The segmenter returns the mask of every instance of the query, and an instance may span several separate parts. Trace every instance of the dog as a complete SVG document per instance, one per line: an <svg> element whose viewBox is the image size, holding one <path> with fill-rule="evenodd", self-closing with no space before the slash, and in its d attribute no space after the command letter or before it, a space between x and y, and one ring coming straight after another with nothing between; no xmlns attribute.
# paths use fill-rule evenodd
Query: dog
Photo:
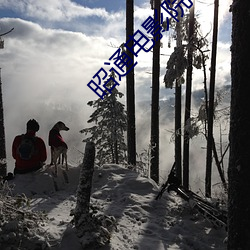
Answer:
<svg viewBox="0 0 250 250"><path fill-rule="evenodd" d="M57 164L59 164L60 162L60 156L62 156L62 164L63 166L65 160L66 171L68 171L67 156L67 151L68 147L66 143L62 137L60 133L60 131L67 131L70 129L61 121L60 121L56 123L50 131L49 134L49 139L48 139L51 152L51 161L50 165L54 165L55 169L55 174L57 177ZM58 162L59 159L59 163Z"/></svg>

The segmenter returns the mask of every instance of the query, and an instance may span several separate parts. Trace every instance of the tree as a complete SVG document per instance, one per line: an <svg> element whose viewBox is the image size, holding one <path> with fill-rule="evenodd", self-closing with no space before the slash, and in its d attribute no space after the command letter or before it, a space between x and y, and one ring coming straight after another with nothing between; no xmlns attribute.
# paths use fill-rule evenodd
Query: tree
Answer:
<svg viewBox="0 0 250 250"><path fill-rule="evenodd" d="M159 181L159 89L160 81L159 83L160 73L160 39L157 35L154 39L155 40L155 44L153 48L153 63L152 86L152 92L151 115L151 157L150 176L157 184ZM154 14L154 18L159 24L160 22L160 11L161 11L160 7L161 1L159 0L155 0L154 5L155 10Z"/></svg>
<svg viewBox="0 0 250 250"><path fill-rule="evenodd" d="M90 200L91 193L92 181L94 170L95 150L95 146L93 142L87 142L86 144L84 157L80 172L78 188L76 194L77 197L76 206L74 210L74 222L77 235L81 243L82 249L99 249L110 242L111 233L115 227L115 220L114 218L100 213L100 211L94 211L93 206L91 206L91 198Z"/></svg>
<svg viewBox="0 0 250 250"><path fill-rule="evenodd" d="M182 151L181 140L181 121L182 113L181 109L182 101L181 102L182 96L182 81L181 83L182 74L181 77L176 79L175 82L175 156L176 170L176 174L181 183L182 183L182 154L181 149ZM179 13L178 17L180 21L176 23L176 44L177 48L183 47L182 46L182 35L181 31L182 27L182 19Z"/></svg>
<svg viewBox="0 0 250 250"><path fill-rule="evenodd" d="M118 98L122 98L124 95L115 88L114 88L111 93L107 94L103 99L99 98L94 101L90 101L86 104L96 109L91 115L87 123L96 123L93 127L83 129L79 132L87 134L91 134L91 136L83 140L85 142L95 142L97 152L96 157L97 163L101 165L105 163L116 163L116 164L125 162L125 154L127 149L126 145L124 141L124 133L127 128L127 116L123 104L118 101ZM108 88L113 85L112 80L107 85ZM114 71L109 75L115 79Z"/></svg>
<svg viewBox="0 0 250 250"><path fill-rule="evenodd" d="M1 72L1 68L0 71L0 176L4 177L7 173L7 164L6 153L5 136L4 117L3 103L2 94L2 89ZM4 42L1 38L1 36L7 35L8 34L14 30L14 28L13 28L7 32L0 34L0 50L4 48Z"/></svg>
<svg viewBox="0 0 250 250"><path fill-rule="evenodd" d="M181 85L184 81L183 74L187 68L186 106L185 109L184 143L183 158L183 183L187 189L189 185L189 139L197 135L198 131L194 117L190 117L191 99L192 65L197 69L203 69L204 75L204 85L206 90L206 73L205 62L208 57L204 53L209 50L203 51L204 47L207 48L208 42L205 36L204 38L200 31L200 25L194 15L194 10L190 9L191 15L184 15L178 23L174 22L171 23L176 32L175 37L177 46L176 46L167 63L167 70L164 77L164 81L166 88L173 88L175 82L176 87L175 108L175 158L177 171L177 175L180 180L182 179L181 162L181 138L182 134L181 121ZM187 41L187 44L183 43ZM170 41L169 46L170 48Z"/></svg>
<svg viewBox="0 0 250 250"><path fill-rule="evenodd" d="M249 235L250 225L250 194L250 166L250 131L249 127L250 121L250 109L249 100L250 86L249 82L250 76L250 65L249 61L250 55L250 35L249 30L250 24L250 17L249 13L250 9L250 0L234 0L231 7L232 13L232 20L231 73L232 80L231 93L230 135L230 152L228 174L229 185L228 206L228 250L245 250L250 249L250 239Z"/></svg>
<svg viewBox="0 0 250 250"><path fill-rule="evenodd" d="M211 185L212 163L212 154L214 141L213 134L213 129L214 107L214 97L215 87L216 65L217 46L218 28L218 16L219 4L219 0L215 0L214 5L214 18L213 29L212 48L211 59L210 80L209 96L208 115L208 124L207 145L207 149L206 168L205 189L205 193L207 197L211 197Z"/></svg>
<svg viewBox="0 0 250 250"><path fill-rule="evenodd" d="M176 46L173 53L171 55L169 60L167 64L167 70L164 79L165 84L166 88L172 88L175 81L175 154L176 174L181 183L182 181L182 165L181 161L182 157L181 148L181 115L182 117L181 110L181 99L182 91L181 91L183 80L183 74L187 66L187 61L185 57L186 49L182 44L183 36L182 27L183 29L183 19L179 12L178 18L180 22L174 22L174 27L176 35Z"/></svg>
<svg viewBox="0 0 250 250"><path fill-rule="evenodd" d="M127 101L127 136L128 158L128 164L131 165L136 165L136 136L135 113L135 93L134 86L135 82L134 79L134 69L132 68L128 74L126 76L126 85L127 91L126 95ZM133 36L134 32L134 1L132 0L126 0L126 41L129 41L130 37ZM128 50L126 52L128 56L132 59L131 64L134 64L134 55L132 51ZM133 48L133 43L132 38L128 44L129 48Z"/></svg>
<svg viewBox="0 0 250 250"><path fill-rule="evenodd" d="M189 13L188 43L189 43L187 55L187 64L188 62L186 77L186 90L185 111L185 119L184 117L185 125L184 131L183 152L183 186L187 189L189 189L189 146L190 138L189 131L185 128L190 125L191 99L192 87L192 83L193 61L193 52L194 48L192 45L194 37L194 26L195 22L194 15L195 0L193 0L193 7L190 8Z"/></svg>
<svg viewBox="0 0 250 250"><path fill-rule="evenodd" d="M1 72L1 68L0 71L0 176L5 177L7 173L7 168L6 153L5 136L4 118L3 102L2 97L2 89Z"/></svg>

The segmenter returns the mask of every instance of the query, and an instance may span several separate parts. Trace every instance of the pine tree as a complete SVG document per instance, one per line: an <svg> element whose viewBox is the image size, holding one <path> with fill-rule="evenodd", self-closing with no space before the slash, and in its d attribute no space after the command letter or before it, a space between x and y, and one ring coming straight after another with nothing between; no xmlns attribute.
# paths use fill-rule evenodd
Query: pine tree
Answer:
<svg viewBox="0 0 250 250"><path fill-rule="evenodd" d="M105 163L115 163L117 164L125 162L126 156L127 147L124 141L124 133L127 129L127 116L126 112L122 103L118 101L118 98L122 98L124 95L115 88L113 88L112 93L107 94L103 99L99 98L94 101L90 101L86 104L96 109L91 115L87 123L95 123L95 125L89 128L82 129L80 132L86 135L91 133L91 136L83 140L85 142L94 142L96 146L96 156L97 164L101 165ZM109 76L115 79L115 75L113 71ZM113 82L111 80L107 85L107 87L112 86Z"/></svg>

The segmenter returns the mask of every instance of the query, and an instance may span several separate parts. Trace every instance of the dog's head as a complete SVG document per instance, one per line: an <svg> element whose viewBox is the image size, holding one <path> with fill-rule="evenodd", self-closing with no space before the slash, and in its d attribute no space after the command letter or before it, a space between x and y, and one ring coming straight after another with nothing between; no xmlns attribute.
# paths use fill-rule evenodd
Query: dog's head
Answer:
<svg viewBox="0 0 250 250"><path fill-rule="evenodd" d="M70 129L61 121L57 122L54 126L54 128L58 129L59 131L64 130L64 131L68 131Z"/></svg>

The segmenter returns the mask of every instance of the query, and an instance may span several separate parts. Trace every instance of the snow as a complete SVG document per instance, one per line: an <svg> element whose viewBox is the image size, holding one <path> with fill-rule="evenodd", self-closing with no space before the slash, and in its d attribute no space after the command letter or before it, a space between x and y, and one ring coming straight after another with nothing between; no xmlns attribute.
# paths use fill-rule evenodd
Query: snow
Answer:
<svg viewBox="0 0 250 250"><path fill-rule="evenodd" d="M113 250L133 249L144 250L187 250L226 249L226 245L223 242L226 236L226 232L224 228L215 229L211 224L189 207L187 202L184 201L174 193L169 193L165 192L160 200L154 200L160 189L153 182L146 178L142 177L137 173L124 167L117 165L105 165L95 169L93 178L92 189L91 204L98 209L100 213L114 217L116 221L116 226L111 235L110 244L98 249ZM29 199L29 210L44 212L48 215L48 219L39 224L40 230L31 227L30 229L37 238L46 240L51 246L43 249L68 250L82 250L80 242L75 233L75 229L70 220L74 218L70 215L76 204L76 192L79 178L80 166L76 167L71 167L68 173L69 179L69 184L65 183L62 173L59 168L57 182L59 191L55 191L50 168L42 172L16 176L14 180L9 181L9 186L13 186L12 195L24 193ZM0 248L4 250L9 250L6 248L2 248L0 243Z"/></svg>

